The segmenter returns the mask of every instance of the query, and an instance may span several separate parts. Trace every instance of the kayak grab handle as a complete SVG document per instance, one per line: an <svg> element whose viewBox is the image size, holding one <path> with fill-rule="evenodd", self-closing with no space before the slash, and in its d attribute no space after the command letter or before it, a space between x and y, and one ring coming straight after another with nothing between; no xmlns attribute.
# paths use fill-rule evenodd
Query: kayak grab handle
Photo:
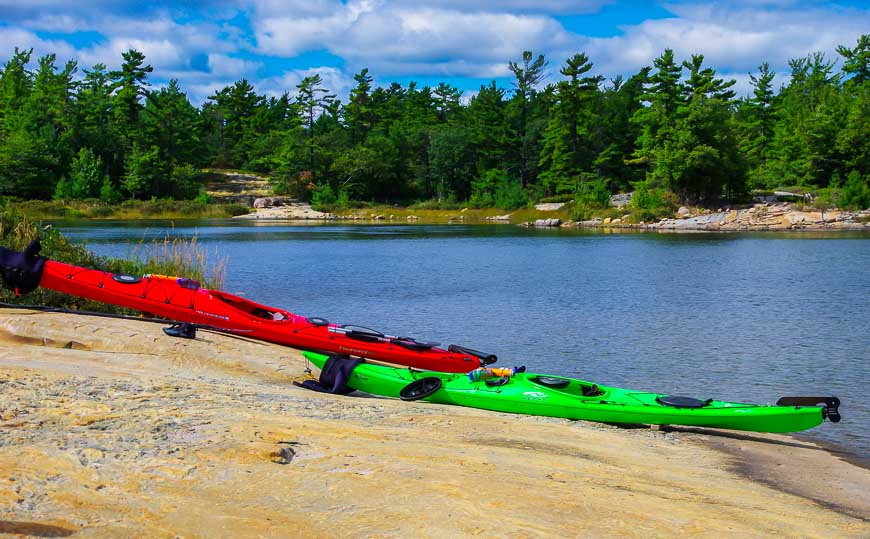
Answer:
<svg viewBox="0 0 870 539"><path fill-rule="evenodd" d="M782 397L775 403L779 406L815 406L822 405L822 416L828 418L831 422L836 423L841 420L841 416L839 412L840 399L834 396L826 397Z"/></svg>
<svg viewBox="0 0 870 539"><path fill-rule="evenodd" d="M448 351L461 354L471 355L480 359L483 365L488 365L496 362L498 357L494 354L488 354L472 349L452 344L448 346Z"/></svg>

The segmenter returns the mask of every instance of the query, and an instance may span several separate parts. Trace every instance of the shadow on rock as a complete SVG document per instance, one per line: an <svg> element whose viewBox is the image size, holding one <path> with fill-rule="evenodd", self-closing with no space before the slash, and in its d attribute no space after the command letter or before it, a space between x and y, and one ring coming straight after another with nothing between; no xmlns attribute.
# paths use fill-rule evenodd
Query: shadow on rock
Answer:
<svg viewBox="0 0 870 539"><path fill-rule="evenodd" d="M58 526L43 524L35 522L27 522L5 521L0 520L0 533L18 534L22 535L38 537L67 537L73 535L76 531Z"/></svg>

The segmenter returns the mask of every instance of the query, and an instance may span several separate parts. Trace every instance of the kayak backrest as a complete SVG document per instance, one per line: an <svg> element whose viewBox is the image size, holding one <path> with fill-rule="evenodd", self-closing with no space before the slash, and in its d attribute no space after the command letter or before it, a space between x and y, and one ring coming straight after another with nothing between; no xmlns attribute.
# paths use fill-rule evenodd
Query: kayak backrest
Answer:
<svg viewBox="0 0 870 539"><path fill-rule="evenodd" d="M562 389L566 387L570 384L570 380L562 378L546 376L536 376L530 379L532 382L549 388L558 389Z"/></svg>

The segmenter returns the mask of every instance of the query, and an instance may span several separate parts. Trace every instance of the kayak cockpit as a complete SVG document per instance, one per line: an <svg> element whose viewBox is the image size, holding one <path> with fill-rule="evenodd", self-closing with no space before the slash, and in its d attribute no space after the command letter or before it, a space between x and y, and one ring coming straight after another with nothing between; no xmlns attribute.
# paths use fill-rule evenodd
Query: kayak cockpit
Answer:
<svg viewBox="0 0 870 539"><path fill-rule="evenodd" d="M536 385L544 387L551 391L555 390L569 395L587 398L604 396L606 391L602 390L597 384L566 378L553 376L531 375L526 380Z"/></svg>
<svg viewBox="0 0 870 539"><path fill-rule="evenodd" d="M234 295L216 291L211 291L212 297L219 300L228 306L249 316L258 318L269 321L288 321L293 315L291 313L260 304Z"/></svg>

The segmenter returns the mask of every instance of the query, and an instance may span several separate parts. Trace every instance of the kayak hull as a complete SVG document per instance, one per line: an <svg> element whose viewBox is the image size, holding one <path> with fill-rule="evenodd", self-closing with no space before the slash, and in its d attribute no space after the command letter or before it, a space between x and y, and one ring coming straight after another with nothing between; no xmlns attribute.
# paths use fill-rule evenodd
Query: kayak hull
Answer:
<svg viewBox="0 0 870 539"><path fill-rule="evenodd" d="M562 377L518 372L504 385L490 386L483 382L471 382L468 375L394 368L363 363L356 367L348 382L348 387L373 394L398 398L402 389L416 380L428 377L440 378L442 387L423 401L464 406L494 411L610 423L680 425L762 432L783 433L803 431L819 425L825 418L824 408L817 406L784 406L737 403L713 400L701 408L680 408L661 404L656 400L667 395L598 385L591 382ZM305 357L319 368L329 357L304 351ZM586 396L595 389L599 394ZM565 387L550 387L554 383Z"/></svg>
<svg viewBox="0 0 870 539"><path fill-rule="evenodd" d="M482 359L469 353L452 351L422 344L412 339L391 337L355 330L319 319L311 319L280 309L256 303L241 297L219 291L200 288L197 283L183 278L154 275L147 275L142 278L115 274L71 265L46 259L38 286L72 295L141 311L172 320L214 327L248 337L293 347L332 353L353 355L416 368L449 372L468 372L482 365Z"/></svg>

